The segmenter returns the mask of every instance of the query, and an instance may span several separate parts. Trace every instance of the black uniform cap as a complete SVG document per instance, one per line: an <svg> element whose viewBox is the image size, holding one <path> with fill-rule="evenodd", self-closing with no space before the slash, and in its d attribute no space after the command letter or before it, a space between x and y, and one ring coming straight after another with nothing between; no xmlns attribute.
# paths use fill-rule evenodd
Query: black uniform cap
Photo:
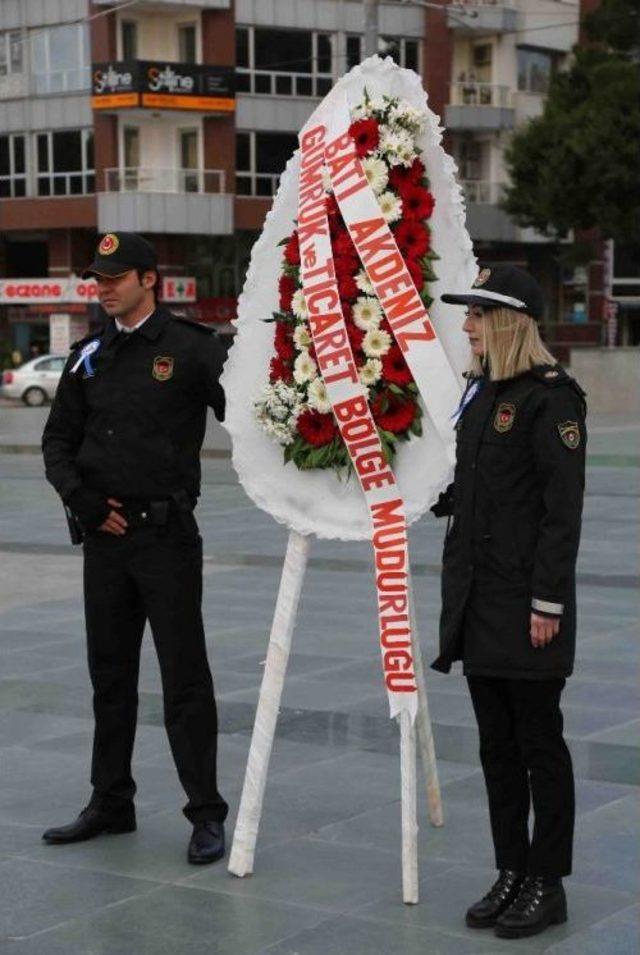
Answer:
<svg viewBox="0 0 640 955"><path fill-rule="evenodd" d="M133 269L153 270L157 271L158 266L156 253L152 245L140 235L130 232L106 233L98 245L93 262L83 271L82 278L86 279L95 275L116 276L122 275Z"/></svg>
<svg viewBox="0 0 640 955"><path fill-rule="evenodd" d="M441 300L446 303L468 305L479 305L487 309L502 307L506 306L530 316L538 322L544 315L544 297L540 285L529 273L518 267L510 265L498 265L490 268L482 268L471 289L458 293L448 293L441 296Z"/></svg>

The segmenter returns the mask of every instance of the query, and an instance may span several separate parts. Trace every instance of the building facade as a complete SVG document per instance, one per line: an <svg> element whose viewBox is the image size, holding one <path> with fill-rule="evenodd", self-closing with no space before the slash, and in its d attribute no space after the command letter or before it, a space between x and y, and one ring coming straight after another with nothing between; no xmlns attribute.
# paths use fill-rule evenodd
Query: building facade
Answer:
<svg viewBox="0 0 640 955"><path fill-rule="evenodd" d="M22 278L70 281L90 258L98 233L132 229L146 234L157 246L168 300L182 299L182 306L198 320L225 323L232 317L250 253L302 124L336 80L363 57L363 13L361 0L55 0L0 0L0 337L6 351L49 347L49 314L62 308L43 294L32 295ZM457 161L468 204L469 228L482 262L512 261L529 266L547 286L553 319L584 324L579 302L587 300L571 275L561 273L556 250L538 236L517 228L497 205L506 178L502 153L513 129L541 110L550 75L563 64L578 36L578 0L478 0L460 5L389 2L379 4L380 51L422 74L432 105L448 128L447 145ZM100 320L97 305L73 299L63 310L89 323Z"/></svg>

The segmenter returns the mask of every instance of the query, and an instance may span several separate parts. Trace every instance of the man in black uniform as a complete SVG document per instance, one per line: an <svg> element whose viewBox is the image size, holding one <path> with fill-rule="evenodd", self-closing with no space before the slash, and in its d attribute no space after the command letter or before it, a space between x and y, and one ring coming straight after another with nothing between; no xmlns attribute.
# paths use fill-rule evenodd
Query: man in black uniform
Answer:
<svg viewBox="0 0 640 955"><path fill-rule="evenodd" d="M216 779L217 715L201 612L202 580L202 541L192 512L200 491L200 451L206 428L207 405L223 420L224 394L219 382L225 351L208 329L172 315L156 303L157 261L153 247L138 234L105 234L84 277L96 277L99 299L109 318L103 331L77 342L65 367L42 439L47 478L62 498L72 531L84 544L84 591L89 669L94 692L95 728L91 778L94 795L74 823L45 831L43 838L50 845L81 841L103 833L132 832L136 827L133 799L136 787L130 771L138 704L137 687L141 641L146 620L150 624L161 668L165 723L178 774L189 799L183 811L194 827L187 854L190 863L212 863L224 855L224 822L228 807L218 792Z"/></svg>

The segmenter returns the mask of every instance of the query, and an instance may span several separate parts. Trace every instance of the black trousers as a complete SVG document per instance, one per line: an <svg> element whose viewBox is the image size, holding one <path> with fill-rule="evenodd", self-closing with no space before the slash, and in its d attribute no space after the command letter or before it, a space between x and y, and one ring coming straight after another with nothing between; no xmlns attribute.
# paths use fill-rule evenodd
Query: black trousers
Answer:
<svg viewBox="0 0 640 955"><path fill-rule="evenodd" d="M113 810L132 802L136 787L130 768L137 720L139 660L144 624L149 620L160 666L164 704L164 720L175 764L188 801L183 811L190 821L224 820L229 809L218 792L216 776L217 744L217 716L212 678L207 658L201 609L202 587L202 542L195 526L191 532L184 529L174 514L165 527L136 527L120 538L100 531L87 536L84 546L84 589L89 669L92 683L95 724L91 779L93 787L92 806Z"/></svg>
<svg viewBox="0 0 640 955"><path fill-rule="evenodd" d="M552 879L570 875L575 811L573 770L570 755L562 734L563 719L559 703L565 679L531 680L468 676L468 683L479 729L481 761L486 784L497 867ZM534 822L531 838L528 825L531 802L533 806Z"/></svg>

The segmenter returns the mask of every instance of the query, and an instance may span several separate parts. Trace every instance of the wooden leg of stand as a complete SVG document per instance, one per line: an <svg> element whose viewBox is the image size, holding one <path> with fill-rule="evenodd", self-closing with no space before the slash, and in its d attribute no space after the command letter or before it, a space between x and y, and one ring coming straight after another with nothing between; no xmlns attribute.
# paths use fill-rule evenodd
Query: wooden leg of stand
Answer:
<svg viewBox="0 0 640 955"><path fill-rule="evenodd" d="M238 815L228 869L234 875L242 877L253 872L255 849L270 758L286 670L301 591L308 559L309 538L291 531L289 537L272 625L267 655Z"/></svg>
<svg viewBox="0 0 640 955"><path fill-rule="evenodd" d="M418 904L417 818L416 795L416 730L409 713L403 711L400 715L401 791L402 821L402 876L403 900L405 904Z"/></svg>

